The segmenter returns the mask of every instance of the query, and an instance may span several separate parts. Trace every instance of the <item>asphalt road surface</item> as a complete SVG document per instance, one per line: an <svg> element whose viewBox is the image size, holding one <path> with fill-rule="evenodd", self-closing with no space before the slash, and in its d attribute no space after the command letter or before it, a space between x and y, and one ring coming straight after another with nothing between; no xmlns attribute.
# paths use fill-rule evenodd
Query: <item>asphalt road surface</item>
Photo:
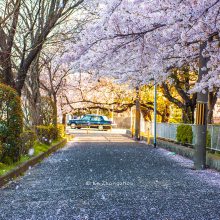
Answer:
<svg viewBox="0 0 220 220"><path fill-rule="evenodd" d="M74 130L75 138L73 142L68 143L68 145L51 156L38 165L26 172L24 176L0 190L0 220L19 219L40 219L44 220L69 219L83 220L92 219L97 220L101 219L105 220L109 219L114 220L121 219L125 220L129 219L134 220L142 219L165 220L188 220L192 219L205 220L220 220L220 173L211 170L199 171L192 170L192 161L183 158L161 149L155 149L143 143L136 143L124 135L118 129L112 132L96 131L90 130L88 134L86 130Z"/></svg>

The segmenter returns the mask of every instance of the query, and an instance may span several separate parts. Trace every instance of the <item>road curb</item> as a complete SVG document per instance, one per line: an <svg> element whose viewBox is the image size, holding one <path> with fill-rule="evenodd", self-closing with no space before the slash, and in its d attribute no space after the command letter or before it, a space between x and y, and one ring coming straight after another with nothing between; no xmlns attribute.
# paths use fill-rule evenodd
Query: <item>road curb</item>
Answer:
<svg viewBox="0 0 220 220"><path fill-rule="evenodd" d="M66 145L67 141L67 139L65 139L60 142L50 147L47 151L40 154L21 164L17 167L5 174L0 177L0 187L4 186L5 185L10 181L20 176L31 167L37 164L47 157L51 154L55 152L59 149Z"/></svg>

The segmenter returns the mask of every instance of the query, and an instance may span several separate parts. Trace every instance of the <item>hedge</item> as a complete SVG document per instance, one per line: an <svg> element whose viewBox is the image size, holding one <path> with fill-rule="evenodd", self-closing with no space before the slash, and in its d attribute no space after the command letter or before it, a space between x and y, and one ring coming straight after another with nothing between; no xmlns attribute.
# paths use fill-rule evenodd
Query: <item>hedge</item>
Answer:
<svg viewBox="0 0 220 220"><path fill-rule="evenodd" d="M3 154L3 148L1 142L0 143L0 158L2 158Z"/></svg>
<svg viewBox="0 0 220 220"><path fill-rule="evenodd" d="M41 126L36 126L36 132L38 140L43 143L48 144L48 145L52 143L52 141L57 139L58 137L58 131L57 127L56 127L52 125L47 126L43 125L39 125Z"/></svg>
<svg viewBox="0 0 220 220"><path fill-rule="evenodd" d="M10 164L10 163L17 162L20 158L21 153L20 151L21 145L20 136L22 132L23 128L23 117L20 98L17 93L14 89L6 85L0 83L0 143L2 150L2 154L0 160L2 162Z"/></svg>
<svg viewBox="0 0 220 220"><path fill-rule="evenodd" d="M58 138L64 138L65 136L65 126L63 124L59 124L57 125L58 133Z"/></svg>
<svg viewBox="0 0 220 220"><path fill-rule="evenodd" d="M192 144L193 137L193 133L192 128L190 125L182 124L177 127L177 133L176 137L178 142L184 144ZM206 145L207 148L211 148L211 135L209 131L207 129Z"/></svg>
<svg viewBox="0 0 220 220"><path fill-rule="evenodd" d="M192 128L190 125L181 124L183 125L179 125L177 128L177 133L176 135L177 141L183 144L192 144L193 137L193 133Z"/></svg>

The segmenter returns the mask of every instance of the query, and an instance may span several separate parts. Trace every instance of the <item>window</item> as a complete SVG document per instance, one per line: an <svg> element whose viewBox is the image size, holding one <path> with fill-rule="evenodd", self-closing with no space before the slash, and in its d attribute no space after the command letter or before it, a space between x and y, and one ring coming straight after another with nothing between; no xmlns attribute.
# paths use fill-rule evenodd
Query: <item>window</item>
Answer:
<svg viewBox="0 0 220 220"><path fill-rule="evenodd" d="M84 120L89 121L91 117L91 116L86 115L81 119Z"/></svg>
<svg viewBox="0 0 220 220"><path fill-rule="evenodd" d="M91 121L101 122L99 121L101 121L101 117L97 116L93 116L92 118L91 116Z"/></svg>
<svg viewBox="0 0 220 220"><path fill-rule="evenodd" d="M106 116L102 116L105 121L108 121L109 120Z"/></svg>

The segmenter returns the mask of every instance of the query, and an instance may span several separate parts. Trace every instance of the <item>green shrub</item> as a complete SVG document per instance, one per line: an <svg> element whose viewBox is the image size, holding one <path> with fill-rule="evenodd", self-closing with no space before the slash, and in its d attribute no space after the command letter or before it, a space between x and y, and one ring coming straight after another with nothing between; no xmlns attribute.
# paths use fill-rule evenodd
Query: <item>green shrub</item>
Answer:
<svg viewBox="0 0 220 220"><path fill-rule="evenodd" d="M0 145L0 162L1 160L1 159L3 155L3 148L1 142Z"/></svg>
<svg viewBox="0 0 220 220"><path fill-rule="evenodd" d="M12 88L3 84L0 84L0 143L2 147L2 150L3 154L1 160L7 162L7 161L11 163L11 161L16 162L20 159L20 146L21 148L20 136L22 132L23 128L23 117L20 98L15 90Z"/></svg>
<svg viewBox="0 0 220 220"><path fill-rule="evenodd" d="M24 131L21 135L21 154L23 155L28 154L29 150L30 149L34 147L35 142L37 138L36 134L34 134L36 133L30 130L26 131Z"/></svg>
<svg viewBox="0 0 220 220"><path fill-rule="evenodd" d="M207 131L206 142L206 146L207 148L211 148L211 135L209 131Z"/></svg>
<svg viewBox="0 0 220 220"><path fill-rule="evenodd" d="M51 135L52 141L57 139L58 137L58 128L53 125L49 125L49 131Z"/></svg>
<svg viewBox="0 0 220 220"><path fill-rule="evenodd" d="M40 142L45 144L49 144L48 145L52 143L52 141L57 139L58 135L58 129L55 127L51 125L49 126L39 125L41 126L37 126L36 129L37 137Z"/></svg>
<svg viewBox="0 0 220 220"><path fill-rule="evenodd" d="M181 124L183 125L179 125L177 128L177 136L176 134L177 141L183 144L192 144L193 137L193 133L192 128L190 125Z"/></svg>
<svg viewBox="0 0 220 220"><path fill-rule="evenodd" d="M5 155L2 160L3 163L8 165L12 165L14 162L12 158L6 155Z"/></svg>
<svg viewBox="0 0 220 220"><path fill-rule="evenodd" d="M58 138L64 138L65 136L65 126L62 124L58 124L57 126L58 134Z"/></svg>

